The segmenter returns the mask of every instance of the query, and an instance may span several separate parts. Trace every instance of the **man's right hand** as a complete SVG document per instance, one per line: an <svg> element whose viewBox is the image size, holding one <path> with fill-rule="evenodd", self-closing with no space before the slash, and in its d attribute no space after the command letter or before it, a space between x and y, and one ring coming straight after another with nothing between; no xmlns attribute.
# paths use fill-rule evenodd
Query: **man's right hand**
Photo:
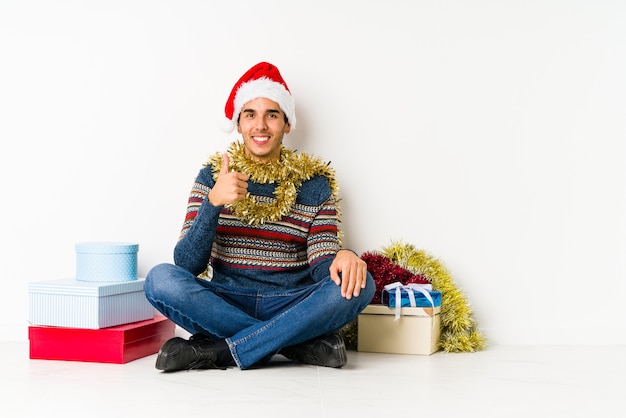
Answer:
<svg viewBox="0 0 626 418"><path fill-rule="evenodd" d="M246 173L229 172L229 156L224 152L222 166L218 177L211 191L209 192L208 199L213 206L221 206L237 202L242 200L246 197L248 184L247 181L249 177Z"/></svg>

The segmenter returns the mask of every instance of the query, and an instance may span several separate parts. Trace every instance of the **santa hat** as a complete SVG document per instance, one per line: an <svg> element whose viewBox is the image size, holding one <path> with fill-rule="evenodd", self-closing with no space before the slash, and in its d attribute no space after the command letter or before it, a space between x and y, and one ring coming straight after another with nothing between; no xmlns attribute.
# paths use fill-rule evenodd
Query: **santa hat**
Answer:
<svg viewBox="0 0 626 418"><path fill-rule="evenodd" d="M257 98L266 98L276 102L285 114L292 129L295 129L296 121L294 100L277 67L267 62L261 62L249 69L237 82L233 88L229 96L225 106L225 119L222 128L225 132L231 132L235 129L239 115L244 105L248 102Z"/></svg>

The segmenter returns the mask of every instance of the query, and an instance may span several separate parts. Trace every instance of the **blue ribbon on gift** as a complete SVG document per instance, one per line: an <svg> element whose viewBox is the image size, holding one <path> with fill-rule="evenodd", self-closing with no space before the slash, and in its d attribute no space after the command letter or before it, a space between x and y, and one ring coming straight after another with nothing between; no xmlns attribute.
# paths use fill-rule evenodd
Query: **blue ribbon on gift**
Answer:
<svg viewBox="0 0 626 418"><path fill-rule="evenodd" d="M413 283L405 285L399 282L394 282L383 287L383 296L385 291L390 294L394 290L395 301L394 299L395 311L395 320L399 320L401 313L401 308L404 306L417 307L416 292L424 296L427 300L432 308L440 305L441 292L433 292L432 285L430 284L423 284ZM401 294L404 292L408 295L409 301L408 305L405 304ZM437 300L437 305L433 298L433 294ZM389 307L394 307L390 303Z"/></svg>

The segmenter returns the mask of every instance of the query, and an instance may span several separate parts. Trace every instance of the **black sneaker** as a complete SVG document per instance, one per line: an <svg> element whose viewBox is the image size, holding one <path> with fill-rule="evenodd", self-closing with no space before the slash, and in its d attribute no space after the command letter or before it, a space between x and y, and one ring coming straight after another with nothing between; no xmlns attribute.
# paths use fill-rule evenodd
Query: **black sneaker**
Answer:
<svg viewBox="0 0 626 418"><path fill-rule="evenodd" d="M205 369L226 369L216 365L217 355L214 348L215 343L207 339L192 339L188 340L178 337L174 337L163 344L158 354L156 361L156 369L168 372L180 370Z"/></svg>
<svg viewBox="0 0 626 418"><path fill-rule="evenodd" d="M304 343L281 349L279 353L292 360L296 360L304 363L309 364L327 367L340 368L344 366L347 362L347 354L345 344L343 338L337 334L332 334L326 336L320 337Z"/></svg>

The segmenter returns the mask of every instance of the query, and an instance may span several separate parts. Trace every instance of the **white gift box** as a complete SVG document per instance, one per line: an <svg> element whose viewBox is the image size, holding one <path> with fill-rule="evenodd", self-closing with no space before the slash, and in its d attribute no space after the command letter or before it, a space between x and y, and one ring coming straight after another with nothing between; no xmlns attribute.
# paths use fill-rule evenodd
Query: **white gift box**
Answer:
<svg viewBox="0 0 626 418"><path fill-rule="evenodd" d="M155 316L155 310L145 297L144 288L145 279L141 278L133 281L117 282L91 282L67 279L33 282L28 284L29 296L29 321L31 325L94 329L98 329L151 319Z"/></svg>
<svg viewBox="0 0 626 418"><path fill-rule="evenodd" d="M440 317L441 307L409 307L401 308L400 315L396 318L396 310L385 305L370 304L366 307L358 317L357 326L358 351L403 354L414 354L429 355L437 351L441 332Z"/></svg>
<svg viewBox="0 0 626 418"><path fill-rule="evenodd" d="M86 242L75 244L76 256L76 279L80 281L110 282L137 280L137 260L138 244L115 242Z"/></svg>

